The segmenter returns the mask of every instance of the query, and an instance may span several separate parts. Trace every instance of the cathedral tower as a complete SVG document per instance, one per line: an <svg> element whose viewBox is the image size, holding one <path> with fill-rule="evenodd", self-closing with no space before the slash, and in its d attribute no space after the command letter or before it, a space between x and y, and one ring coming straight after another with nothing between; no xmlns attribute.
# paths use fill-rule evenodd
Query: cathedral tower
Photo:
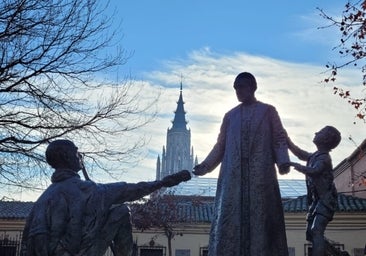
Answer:
<svg viewBox="0 0 366 256"><path fill-rule="evenodd" d="M185 118L186 113L184 109L184 104L182 92L182 82L180 88L180 93L178 101L177 106L171 128L167 130L166 149L163 145L162 156L160 160L159 155L157 159L156 174L158 180L159 180L166 176L177 172L184 169L191 171L193 168L194 161L193 152L193 146L191 149L191 130L187 128L187 122Z"/></svg>

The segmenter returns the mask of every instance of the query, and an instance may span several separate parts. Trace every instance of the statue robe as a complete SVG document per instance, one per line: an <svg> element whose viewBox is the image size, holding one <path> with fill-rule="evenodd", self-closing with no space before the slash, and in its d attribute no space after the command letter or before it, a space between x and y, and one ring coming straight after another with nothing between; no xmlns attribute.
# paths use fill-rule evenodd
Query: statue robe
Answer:
<svg viewBox="0 0 366 256"><path fill-rule="evenodd" d="M221 167L219 175L215 200L215 215L212 222L209 243L209 256L288 256L283 210L280 192L276 173L275 164L279 165L289 161L286 139L286 135L277 112L273 106L259 102L247 106L241 104L231 110L224 116L217 142L212 150L203 162L211 172L221 162Z"/></svg>

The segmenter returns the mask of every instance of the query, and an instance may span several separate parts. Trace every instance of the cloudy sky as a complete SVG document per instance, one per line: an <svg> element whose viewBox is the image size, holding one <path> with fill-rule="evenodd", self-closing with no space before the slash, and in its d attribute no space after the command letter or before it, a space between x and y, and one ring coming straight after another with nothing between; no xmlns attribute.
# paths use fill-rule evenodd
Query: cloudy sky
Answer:
<svg viewBox="0 0 366 256"><path fill-rule="evenodd" d="M354 124L356 112L340 97L333 95L332 85L327 85L319 82L324 78L325 64L337 60L336 51L331 49L337 45L338 31L329 28L323 29L318 28L329 24L319 14L318 8L325 9L331 16L339 16L346 1L335 0L317 1L313 0L301 1L286 0L280 1L259 0L255 1L212 0L158 1L145 0L125 1L111 0L109 9L119 27L122 38L120 43L125 50L133 54L126 64L118 70L118 77L128 73L139 83L145 84L146 92L153 95L161 93L157 107L158 111L158 118L140 131L149 136L150 142L144 149L145 158L134 168L123 174L123 179L130 182L155 179L156 160L166 142L166 130L170 128L179 94L179 87L182 80L187 122L192 134L192 145L199 160L203 160L215 142L224 113L238 104L232 85L237 74L244 71L250 72L256 76L258 84L257 99L275 106L281 116L283 124L295 143L307 151L316 151L312 141L315 132L326 125L333 125L341 131L343 139L340 145L332 153L334 166L351 154L366 137L365 132L366 124L358 121ZM360 84L361 76L358 70L344 70L339 75L336 86L343 86L358 94L362 93ZM304 179L302 175L294 171L280 178ZM205 177L216 177L219 170L216 170ZM109 179L96 176L96 180L104 182Z"/></svg>

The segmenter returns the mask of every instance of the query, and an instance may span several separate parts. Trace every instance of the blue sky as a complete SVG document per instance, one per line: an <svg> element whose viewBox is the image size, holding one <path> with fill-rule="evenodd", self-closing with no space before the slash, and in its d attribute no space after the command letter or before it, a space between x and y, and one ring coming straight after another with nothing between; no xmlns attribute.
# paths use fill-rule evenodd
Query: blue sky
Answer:
<svg viewBox="0 0 366 256"><path fill-rule="evenodd" d="M245 52L256 55L260 55L288 61L324 64L325 58L329 56L330 44L329 39L323 31L317 29L323 20L319 17L318 7L335 13L346 1L295 1L288 0L284 1L210 1L206 0L200 1L189 0L185 1L122 1L112 0L109 6L116 12L116 18L122 20L121 29L124 35L122 43L126 49L134 52L134 56L126 66L138 76L139 72L152 70L160 67L163 61L179 58L184 58L191 52L201 48L208 47L219 53Z"/></svg>
<svg viewBox="0 0 366 256"><path fill-rule="evenodd" d="M328 24L319 14L317 7L324 9L333 16L339 16L346 1L333 0L321 1L310 0L302 1L231 1L202 0L168 1L137 0L131 1L111 0L109 8L115 24L119 24L120 47L133 54L126 64L118 70L118 74L110 74L110 80L127 74L134 78L137 85L144 85L144 95L141 102L160 93L160 99L157 105L158 115L155 121L142 128L139 132L149 137L149 143L142 150L143 160L136 166L122 172L121 179L130 182L155 179L156 160L166 142L166 130L170 128L179 94L179 84L183 81L183 94L188 125L192 132L192 145L199 160L202 161L215 143L223 115L230 109L238 104L232 85L236 75L243 71L251 72L256 76L258 84L257 96L258 100L274 105L280 114L283 124L293 141L307 151L316 151L312 141L315 132L326 125L333 125L341 131L343 139L341 143L331 154L335 165L352 153L365 138L365 124L361 122L354 123L356 114L352 107L332 93L332 87L319 83L324 78L325 64L337 58L336 52L332 48L337 45L338 32L333 29L317 29ZM350 89L355 93L362 94L360 71L353 69L344 69L339 75L336 85ZM92 175L93 179L100 182L114 181L95 171ZM290 174L279 178L290 178L303 179L303 175L292 170ZM217 177L217 169L205 177ZM29 195L23 194L20 199L26 200Z"/></svg>

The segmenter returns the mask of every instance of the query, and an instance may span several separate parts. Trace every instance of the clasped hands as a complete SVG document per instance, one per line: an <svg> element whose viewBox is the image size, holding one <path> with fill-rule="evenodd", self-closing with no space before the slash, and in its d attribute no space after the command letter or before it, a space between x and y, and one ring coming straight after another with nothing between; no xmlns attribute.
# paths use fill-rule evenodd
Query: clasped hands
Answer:
<svg viewBox="0 0 366 256"><path fill-rule="evenodd" d="M206 164L202 163L200 164L199 164L195 166L193 171L191 172L194 174L198 176L201 176L206 174L207 172L208 174L208 166Z"/></svg>
<svg viewBox="0 0 366 256"><path fill-rule="evenodd" d="M290 166L294 167L294 169L302 173L304 173L306 167L298 163L293 162L289 162L284 164L280 166L279 167L279 171L282 175L284 173L281 173L281 166L283 166L283 167L288 169L289 170L285 173L288 173L289 171Z"/></svg>
<svg viewBox="0 0 366 256"><path fill-rule="evenodd" d="M286 174L290 172L290 168L291 166L295 168L294 169L302 173L305 173L306 170L305 169L306 167L298 163L292 162L289 162L279 165L279 173L282 174Z"/></svg>
<svg viewBox="0 0 366 256"><path fill-rule="evenodd" d="M191 179L191 175L189 171L187 170L183 170L181 171L165 177L161 180L162 182L164 187L171 187L175 186L184 181L187 181Z"/></svg>

